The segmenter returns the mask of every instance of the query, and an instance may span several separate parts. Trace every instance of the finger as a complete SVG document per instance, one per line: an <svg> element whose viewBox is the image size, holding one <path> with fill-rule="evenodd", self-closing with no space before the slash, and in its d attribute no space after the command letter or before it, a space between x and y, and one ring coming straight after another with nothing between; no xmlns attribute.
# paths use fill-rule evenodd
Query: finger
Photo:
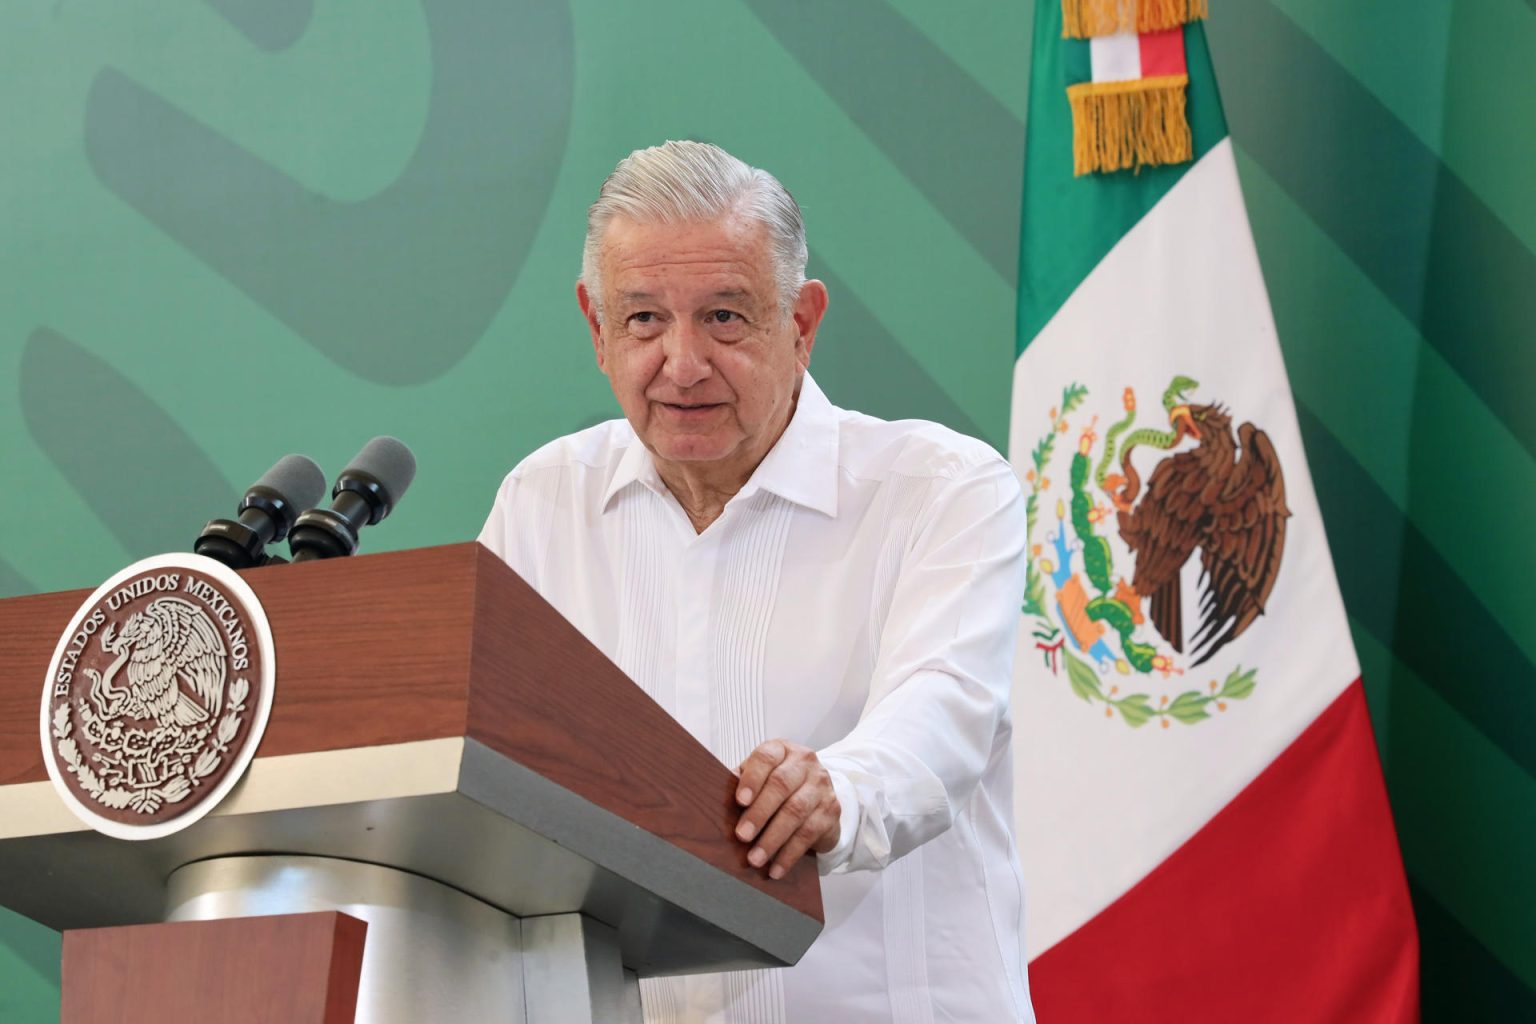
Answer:
<svg viewBox="0 0 1536 1024"><path fill-rule="evenodd" d="M798 789L785 800L763 829L748 857L749 862L758 867L766 866L795 833L816 811L822 801L822 795L816 786L807 784Z"/></svg>
<svg viewBox="0 0 1536 1024"><path fill-rule="evenodd" d="M784 877L802 858L808 849L820 845L823 840L838 827L838 816L831 808L823 805L800 825L778 852L769 871L769 877L776 880Z"/></svg>
<svg viewBox="0 0 1536 1024"><path fill-rule="evenodd" d="M782 741L770 740L759 745L739 768L740 780L736 796L738 803L745 807L750 805L753 799L761 790L771 772L784 760L788 753L787 747Z"/></svg>
<svg viewBox="0 0 1536 1024"><path fill-rule="evenodd" d="M773 769L761 786L761 790L739 820L736 832L738 838L744 841L751 841L761 833L765 826L784 804L804 783L808 770L804 763L793 760L786 760Z"/></svg>

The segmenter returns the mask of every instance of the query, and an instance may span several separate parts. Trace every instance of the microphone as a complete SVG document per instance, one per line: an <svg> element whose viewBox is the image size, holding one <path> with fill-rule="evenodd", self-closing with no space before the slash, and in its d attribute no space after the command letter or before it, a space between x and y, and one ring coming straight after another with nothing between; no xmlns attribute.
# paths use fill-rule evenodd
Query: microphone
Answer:
<svg viewBox="0 0 1536 1024"><path fill-rule="evenodd" d="M284 561L281 557L264 555L267 545L283 539L293 527L301 509L312 506L322 498L325 490L325 476L316 463L304 455L288 454L278 461L246 492L237 509L237 520L214 519L207 524L195 542L194 552L214 559L235 570Z"/></svg>
<svg viewBox="0 0 1536 1024"><path fill-rule="evenodd" d="M349 556L357 550L359 530L364 526L378 523L389 514L412 482L416 469L415 458L407 446L393 437L381 436L370 440L340 474L332 491L333 499L330 509L312 508L299 516L288 537L294 563L318 559Z"/></svg>

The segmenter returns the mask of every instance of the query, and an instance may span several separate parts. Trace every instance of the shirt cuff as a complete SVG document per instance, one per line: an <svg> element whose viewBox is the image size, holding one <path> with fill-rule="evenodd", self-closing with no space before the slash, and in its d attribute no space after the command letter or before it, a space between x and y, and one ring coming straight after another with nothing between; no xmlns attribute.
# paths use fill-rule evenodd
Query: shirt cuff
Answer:
<svg viewBox="0 0 1536 1024"><path fill-rule="evenodd" d="M855 787L843 772L831 768L827 768L840 808L840 831L838 841L832 850L817 857L818 874L826 875L845 867L851 859L851 854L856 841L861 815Z"/></svg>

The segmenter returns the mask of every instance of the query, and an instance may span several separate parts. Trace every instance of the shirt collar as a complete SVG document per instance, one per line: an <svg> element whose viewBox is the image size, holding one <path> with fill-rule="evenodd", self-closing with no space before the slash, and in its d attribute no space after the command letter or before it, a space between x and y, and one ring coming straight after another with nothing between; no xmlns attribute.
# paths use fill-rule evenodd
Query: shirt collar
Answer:
<svg viewBox="0 0 1536 1024"><path fill-rule="evenodd" d="M764 489L799 505L833 516L837 514L839 426L835 409L808 373L804 374L796 409L788 426L736 497L745 497ZM661 495L668 493L649 453L637 437L624 451L603 494L601 508L606 512L616 495L636 482Z"/></svg>
<svg viewBox="0 0 1536 1024"><path fill-rule="evenodd" d="M606 512L617 495L633 484L640 484L657 493L664 495L668 493L655 467L649 452L639 438L631 432L632 442L623 451L602 498L601 511Z"/></svg>
<svg viewBox="0 0 1536 1024"><path fill-rule="evenodd" d="M738 497L747 496L758 490L767 490L799 505L833 516L837 513L838 483L839 427L836 410L807 372L803 377L796 409L784 432L754 472Z"/></svg>

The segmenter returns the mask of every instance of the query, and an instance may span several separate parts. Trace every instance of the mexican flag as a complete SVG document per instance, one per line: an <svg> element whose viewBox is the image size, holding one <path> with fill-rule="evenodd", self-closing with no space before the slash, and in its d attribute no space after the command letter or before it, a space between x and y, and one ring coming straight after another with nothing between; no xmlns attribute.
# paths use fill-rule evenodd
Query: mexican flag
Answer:
<svg viewBox="0 0 1536 1024"><path fill-rule="evenodd" d="M1014 375L1010 452L1028 497L1030 560L1015 691L1018 830L1028 889L1026 925L1035 1008L1044 1022L1408 1022L1418 1020L1417 936L1364 696L1201 26L1114 28L1114 39L1064 39L1061 0L1040 0L1037 12L1023 210L1018 356Z"/></svg>

